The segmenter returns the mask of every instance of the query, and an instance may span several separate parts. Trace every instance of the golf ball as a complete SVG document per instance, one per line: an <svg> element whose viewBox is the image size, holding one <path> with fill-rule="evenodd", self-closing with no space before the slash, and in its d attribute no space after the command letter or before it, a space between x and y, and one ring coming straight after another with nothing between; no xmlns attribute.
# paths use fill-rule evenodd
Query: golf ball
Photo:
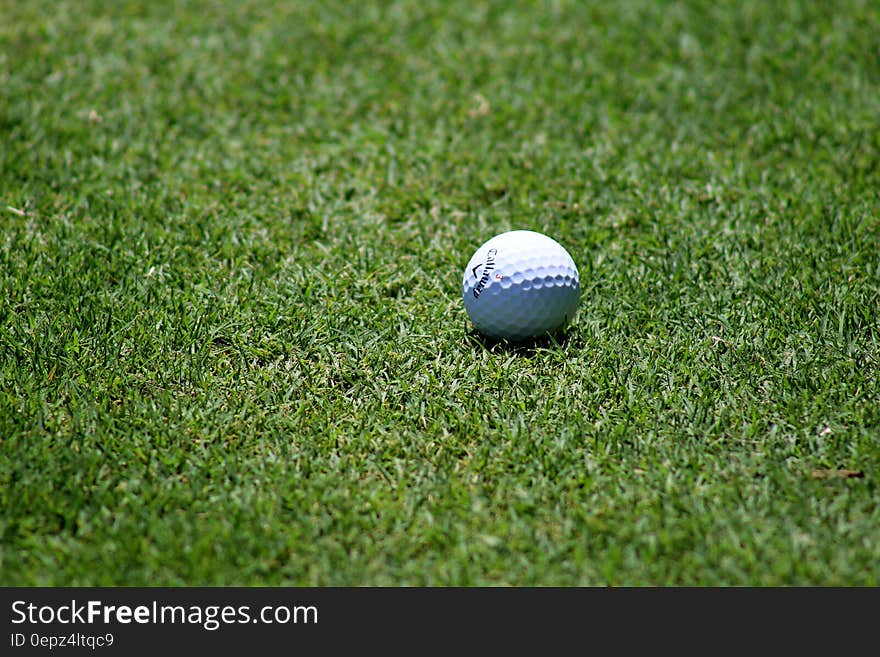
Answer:
<svg viewBox="0 0 880 657"><path fill-rule="evenodd" d="M578 270L570 254L555 240L541 233L525 230L515 230L496 235L480 246L468 262L463 275L463 298L466 311L476 329L488 337L517 341L540 336L561 329L572 319L579 304L580 288Z"/></svg>

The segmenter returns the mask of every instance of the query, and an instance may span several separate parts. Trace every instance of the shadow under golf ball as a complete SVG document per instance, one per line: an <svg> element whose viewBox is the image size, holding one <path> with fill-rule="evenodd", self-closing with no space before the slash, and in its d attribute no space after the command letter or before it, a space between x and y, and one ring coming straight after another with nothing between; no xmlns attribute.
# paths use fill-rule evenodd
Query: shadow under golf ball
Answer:
<svg viewBox="0 0 880 657"><path fill-rule="evenodd" d="M536 337L512 340L487 336L473 328L466 330L466 338L476 351L485 349L494 352L502 352L526 355L532 354L542 350L565 348L579 344L578 333L570 328L565 328Z"/></svg>

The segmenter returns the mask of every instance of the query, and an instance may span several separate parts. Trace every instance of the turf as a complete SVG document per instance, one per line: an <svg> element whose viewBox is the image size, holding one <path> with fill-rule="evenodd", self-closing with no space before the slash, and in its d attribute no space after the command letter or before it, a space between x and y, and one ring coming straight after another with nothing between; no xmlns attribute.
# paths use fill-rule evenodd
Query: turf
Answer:
<svg viewBox="0 0 880 657"><path fill-rule="evenodd" d="M880 294L880 8L874 2L381 2L129 2L0 0L0 582L6 585L613 586L662 585L880 585L880 407L878 301ZM581 270L580 312L566 333L518 346L484 341L471 329L460 298L461 273L472 252L491 235L514 227L543 231L566 245Z"/></svg>

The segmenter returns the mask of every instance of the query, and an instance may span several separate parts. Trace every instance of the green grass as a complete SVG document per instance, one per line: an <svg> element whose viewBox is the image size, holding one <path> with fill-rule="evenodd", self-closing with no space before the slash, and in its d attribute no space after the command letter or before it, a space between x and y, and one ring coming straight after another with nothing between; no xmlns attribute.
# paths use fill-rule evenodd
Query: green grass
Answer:
<svg viewBox="0 0 880 657"><path fill-rule="evenodd" d="M880 164L880 7L874 2L382 2L0 2L0 579L6 585L880 585ZM484 342L471 330L460 297L461 271L480 242L511 227L544 231L566 245L580 268L583 302L566 334L518 347ZM818 478L815 470L851 470L864 476Z"/></svg>

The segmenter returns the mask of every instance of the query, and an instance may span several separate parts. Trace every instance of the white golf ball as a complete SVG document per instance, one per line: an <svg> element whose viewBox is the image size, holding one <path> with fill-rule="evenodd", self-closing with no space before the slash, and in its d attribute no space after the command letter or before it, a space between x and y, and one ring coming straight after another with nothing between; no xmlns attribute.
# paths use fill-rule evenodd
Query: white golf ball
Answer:
<svg viewBox="0 0 880 657"><path fill-rule="evenodd" d="M578 270L570 254L555 240L541 233L524 230L514 230L496 235L477 249L465 268L463 278L463 299L466 310L475 328L486 336L516 341L540 336L561 329L572 319L579 304L580 290Z"/></svg>

